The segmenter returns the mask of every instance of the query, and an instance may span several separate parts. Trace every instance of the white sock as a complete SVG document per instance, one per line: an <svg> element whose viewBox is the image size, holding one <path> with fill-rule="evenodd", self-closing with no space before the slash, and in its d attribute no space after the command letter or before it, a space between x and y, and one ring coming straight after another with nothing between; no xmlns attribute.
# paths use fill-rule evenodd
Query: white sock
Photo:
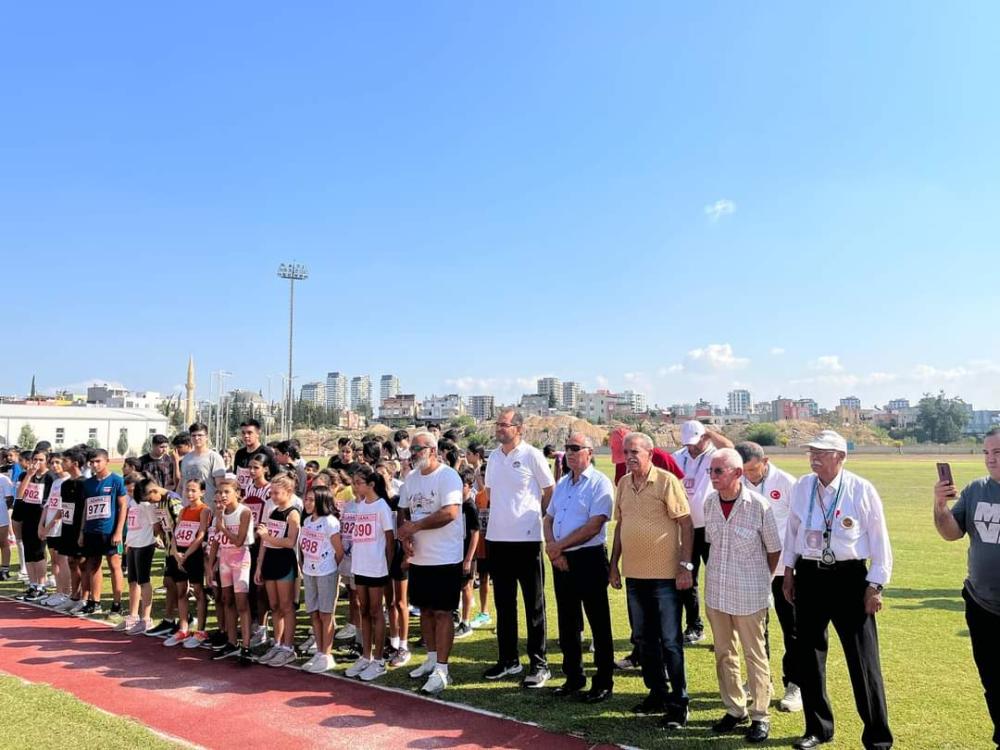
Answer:
<svg viewBox="0 0 1000 750"><path fill-rule="evenodd" d="M437 665L437 651L428 651L427 654L426 663L430 665Z"/></svg>
<svg viewBox="0 0 1000 750"><path fill-rule="evenodd" d="M393 649L399 649L400 643L400 639L397 635L397 637L390 637L390 643Z"/></svg>
<svg viewBox="0 0 1000 750"><path fill-rule="evenodd" d="M443 663L445 664L437 664L436 667L438 669L446 676L447 676L449 672L447 663Z"/></svg>

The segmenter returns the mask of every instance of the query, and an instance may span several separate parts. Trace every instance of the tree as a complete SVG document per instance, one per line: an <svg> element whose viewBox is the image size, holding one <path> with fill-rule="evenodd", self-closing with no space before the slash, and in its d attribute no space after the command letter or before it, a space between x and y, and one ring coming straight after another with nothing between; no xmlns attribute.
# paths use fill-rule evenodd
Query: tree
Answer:
<svg viewBox="0 0 1000 750"><path fill-rule="evenodd" d="M762 423L749 428L746 434L746 440L755 442L762 446L775 446L778 442L778 431L775 425L767 423Z"/></svg>
<svg viewBox="0 0 1000 750"><path fill-rule="evenodd" d="M926 442L947 443L959 440L969 417L965 403L959 398L949 399L945 395L943 390L936 397L926 393L918 405L918 413L914 430L918 442Z"/></svg>
<svg viewBox="0 0 1000 750"><path fill-rule="evenodd" d="M34 448L38 441L36 436L32 429L30 424L26 423L21 428L18 440L18 445L23 449L30 450Z"/></svg>
<svg viewBox="0 0 1000 750"><path fill-rule="evenodd" d="M101 448L100 441L96 438L90 438L86 443L87 447L92 449L96 449Z"/></svg>
<svg viewBox="0 0 1000 750"><path fill-rule="evenodd" d="M469 428L475 428L476 422L472 416L468 415L460 415L451 421L450 426L453 428L465 428L467 432Z"/></svg>
<svg viewBox="0 0 1000 750"><path fill-rule="evenodd" d="M152 434L146 437L141 449L142 454L148 454L152 447Z"/></svg>
<svg viewBox="0 0 1000 750"><path fill-rule="evenodd" d="M129 447L129 443L126 429L121 431L116 447L117 452L120 456L124 456L128 453Z"/></svg>

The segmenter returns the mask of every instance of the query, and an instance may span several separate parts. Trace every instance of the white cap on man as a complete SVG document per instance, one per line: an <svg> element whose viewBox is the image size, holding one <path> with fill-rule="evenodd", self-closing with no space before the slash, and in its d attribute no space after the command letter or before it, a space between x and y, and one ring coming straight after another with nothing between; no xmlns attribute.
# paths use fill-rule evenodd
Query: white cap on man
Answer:
<svg viewBox="0 0 1000 750"><path fill-rule="evenodd" d="M706 431L704 426L700 421L694 420L688 420L681 425L681 443L686 446L689 445L694 445L698 443Z"/></svg>
<svg viewBox="0 0 1000 750"><path fill-rule="evenodd" d="M832 430L821 430L811 442L807 443L807 447L822 450L832 450L847 453L847 444L845 439L838 433Z"/></svg>

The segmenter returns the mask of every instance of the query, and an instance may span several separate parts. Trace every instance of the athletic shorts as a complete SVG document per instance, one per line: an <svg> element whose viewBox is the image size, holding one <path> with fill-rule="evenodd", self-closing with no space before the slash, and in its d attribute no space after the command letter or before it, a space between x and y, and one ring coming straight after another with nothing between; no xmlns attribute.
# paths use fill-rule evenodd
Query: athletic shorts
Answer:
<svg viewBox="0 0 1000 750"><path fill-rule="evenodd" d="M112 541L113 535L109 534L85 532L84 537L83 549L84 557L89 558L97 558L115 555L119 555L118 548Z"/></svg>
<svg viewBox="0 0 1000 750"><path fill-rule="evenodd" d="M458 608L463 581L462 563L433 566L410 565L409 590L409 603L422 610L452 612Z"/></svg>
<svg viewBox="0 0 1000 750"><path fill-rule="evenodd" d="M490 572L489 558L485 557L480 558L475 558L475 568L479 575L481 576L485 574L488 575Z"/></svg>
<svg viewBox="0 0 1000 750"><path fill-rule="evenodd" d="M75 558L80 558L84 556L82 547L79 544L79 530L64 526L61 534L58 538L59 544L57 551L64 556Z"/></svg>
<svg viewBox="0 0 1000 750"><path fill-rule="evenodd" d="M33 508L37 507L21 503L25 507L21 514L21 520L22 526L20 538L24 548L25 562L30 563L43 561L45 557L45 542L38 535L38 523L41 517L41 505L36 513Z"/></svg>
<svg viewBox="0 0 1000 750"><path fill-rule="evenodd" d="M389 575L390 579L394 581L404 581L408 579L409 571L401 566L405 557L401 543L397 540L395 544L395 549L391 566L390 564Z"/></svg>
<svg viewBox="0 0 1000 750"><path fill-rule="evenodd" d="M10 525L10 513L8 503L12 503L12 499L7 497L5 502L0 502L0 527L4 527Z"/></svg>
<svg viewBox="0 0 1000 750"><path fill-rule="evenodd" d="M49 550L61 555L61 534L60 536L50 537L46 537L45 543Z"/></svg>
<svg viewBox="0 0 1000 750"><path fill-rule="evenodd" d="M203 548L199 548L186 560L183 571L179 566L176 559L173 555L167 555L164 575L176 582L186 581L195 584L203 585L205 577L204 554ZM187 548L178 548L182 554Z"/></svg>
<svg viewBox="0 0 1000 750"><path fill-rule="evenodd" d="M250 549L246 547L236 547L232 548L223 548L218 551L219 569L219 579L222 588L232 587L235 593L248 593L250 589L250 584L252 561Z"/></svg>
<svg viewBox="0 0 1000 750"><path fill-rule="evenodd" d="M364 586L370 588L383 588L388 584L390 579L388 575L377 577L372 577L356 574L354 578L355 587Z"/></svg>
<svg viewBox="0 0 1000 750"><path fill-rule="evenodd" d="M294 580L297 570L294 553L288 549L268 548L264 556L261 572L261 580L281 581Z"/></svg>
<svg viewBox="0 0 1000 750"><path fill-rule="evenodd" d="M156 548L155 544L142 547L128 547L126 551L127 571L127 579L130 584L135 583L141 585L150 583L151 577L152 564Z"/></svg>
<svg viewBox="0 0 1000 750"><path fill-rule="evenodd" d="M12 506L10 506L11 510L10 517L13 522L21 523L23 518L23 510L26 504L22 501L15 499Z"/></svg>
<svg viewBox="0 0 1000 750"><path fill-rule="evenodd" d="M337 573L318 576L304 575L303 579L305 596L305 609L307 613L317 612L328 614L333 612L336 601L337 587Z"/></svg>

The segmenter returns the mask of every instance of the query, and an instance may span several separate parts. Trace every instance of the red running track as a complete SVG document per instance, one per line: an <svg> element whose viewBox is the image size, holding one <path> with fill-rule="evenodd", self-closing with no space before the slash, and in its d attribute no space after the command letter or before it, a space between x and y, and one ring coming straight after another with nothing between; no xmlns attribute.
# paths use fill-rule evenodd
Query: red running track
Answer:
<svg viewBox="0 0 1000 750"><path fill-rule="evenodd" d="M369 686L351 680L314 675L291 669L246 668L228 660L220 664L209 661L204 650L188 654L181 649L164 650L160 639L126 637L101 624L49 612L11 600L0 600L0 670L28 681L50 685L113 714L127 716L159 732L207 748L294 748L315 747L364 749L369 748L523 748L543 746L548 750L585 750L590 746L583 740L549 732L517 721L485 715L442 702Z"/></svg>

